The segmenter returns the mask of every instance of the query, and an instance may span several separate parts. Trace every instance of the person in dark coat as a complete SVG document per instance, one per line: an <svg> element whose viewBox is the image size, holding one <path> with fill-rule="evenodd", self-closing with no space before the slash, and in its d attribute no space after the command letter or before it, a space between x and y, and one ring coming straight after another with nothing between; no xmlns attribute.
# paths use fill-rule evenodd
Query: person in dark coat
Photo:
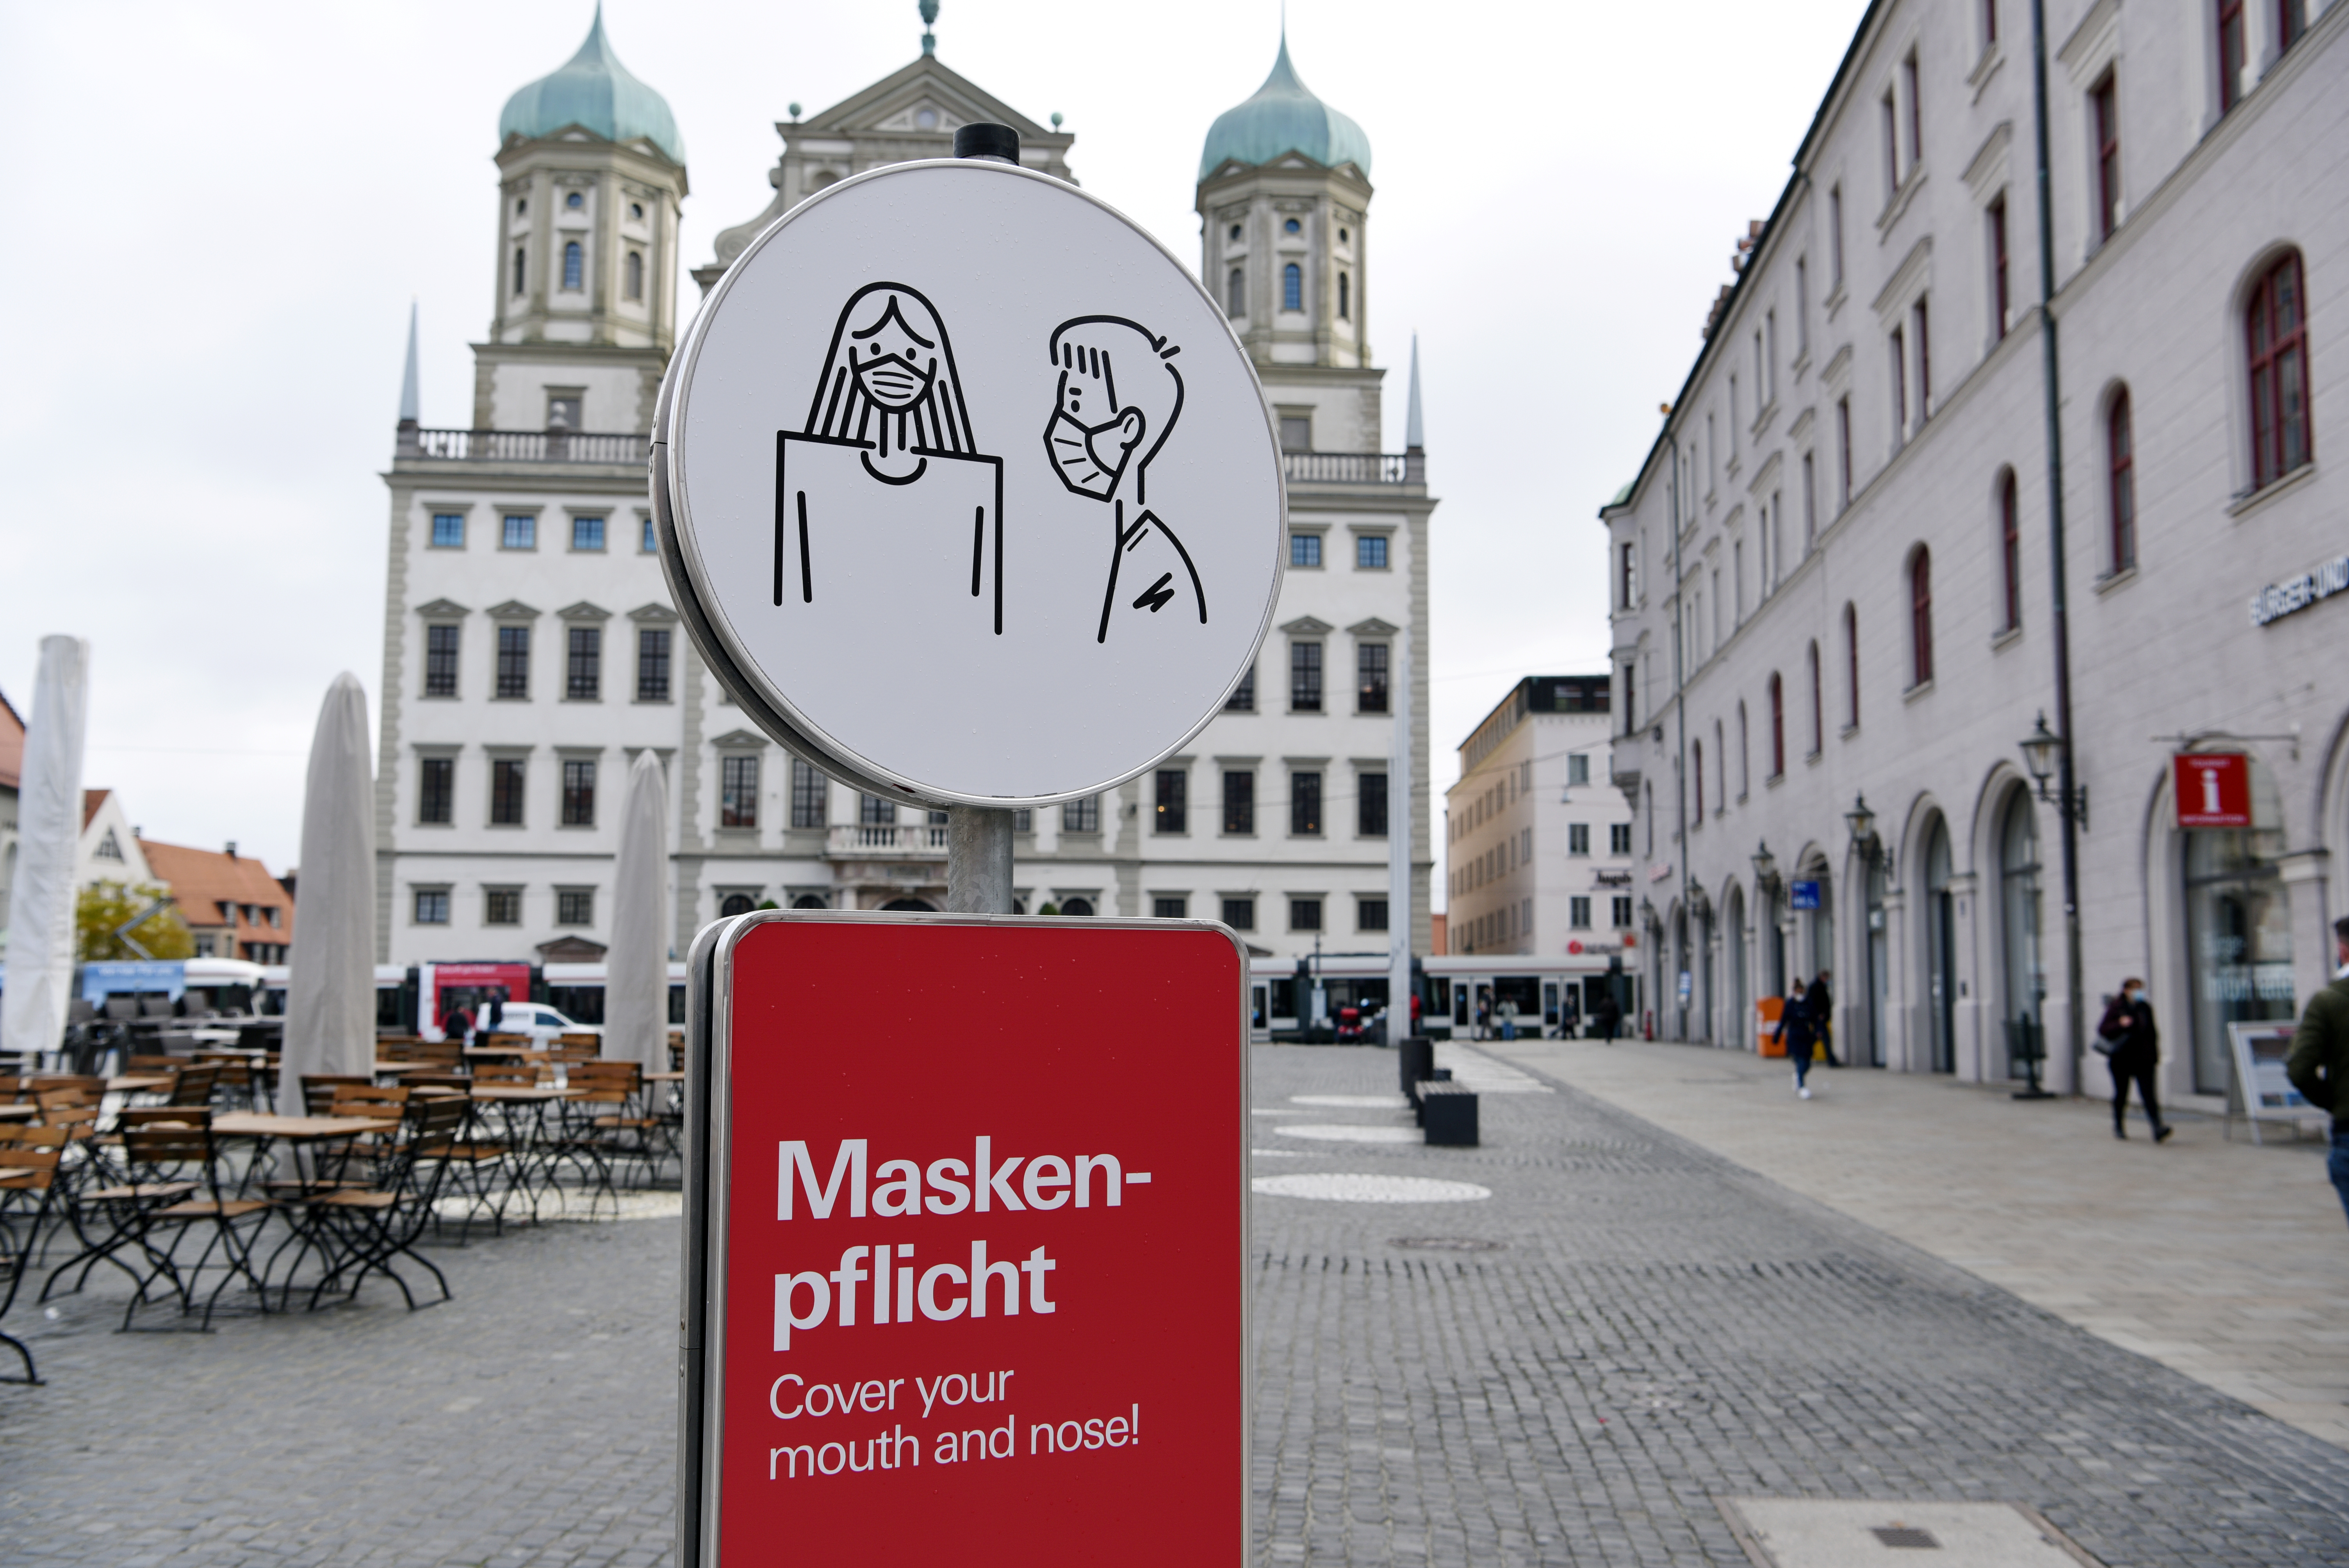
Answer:
<svg viewBox="0 0 2349 1568"><path fill-rule="evenodd" d="M1775 1037L1793 1066L1795 1088L1800 1099L1812 1098L1806 1080L1816 1037L1815 1020L1803 981L1796 979L1792 984L1792 993L1782 1007Z"/></svg>
<svg viewBox="0 0 2349 1568"><path fill-rule="evenodd" d="M1811 1012L1813 1034L1824 1047L1824 1061L1827 1067L1838 1068L1842 1065L1835 1054L1832 1027L1832 994L1830 986L1831 972L1823 968L1816 976L1809 988L1806 999Z"/></svg>
<svg viewBox="0 0 2349 1568"><path fill-rule="evenodd" d="M2328 1172L2346 1212L2349 1208L2349 916L2335 922L2337 977L2312 997L2298 1027L2286 1066L2289 1079L2309 1103L2332 1114Z"/></svg>
<svg viewBox="0 0 2349 1568"><path fill-rule="evenodd" d="M2097 1029L2099 1038L2108 1046L2107 1059L2113 1084L2114 1132L2116 1138L2127 1139L2125 1117L2130 1084L2136 1083L2157 1143L2166 1140L2174 1130L2161 1120L2155 1079L2159 1059L2158 1035L2151 1006L2144 997L2144 980L2133 977L2124 981L2120 994L2110 1002Z"/></svg>
<svg viewBox="0 0 2349 1568"><path fill-rule="evenodd" d="M1602 992L1592 1014L1593 1031L1599 1039L1610 1044L1618 1037L1621 1023L1621 1011L1610 986Z"/></svg>

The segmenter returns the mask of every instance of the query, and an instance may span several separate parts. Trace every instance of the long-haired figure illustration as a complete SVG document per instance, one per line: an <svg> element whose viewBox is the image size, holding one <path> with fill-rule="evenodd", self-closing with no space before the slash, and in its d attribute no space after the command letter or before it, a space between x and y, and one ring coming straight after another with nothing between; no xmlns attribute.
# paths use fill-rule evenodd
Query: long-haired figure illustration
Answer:
<svg viewBox="0 0 2349 1568"><path fill-rule="evenodd" d="M1095 630L1096 643L1105 643L1112 624L1203 624L1208 620L1204 590L1188 552L1163 518L1147 509L1146 471L1176 427L1184 402L1183 380L1173 361L1180 349L1131 320L1101 315L1066 320L1051 334L1048 351L1058 376L1054 405L1043 438L1054 471L1067 490L1109 507L1107 580Z"/></svg>
<svg viewBox="0 0 2349 1568"><path fill-rule="evenodd" d="M905 609L908 593L926 608L946 610L941 590L978 610L997 635L1002 629L1001 459L978 451L944 321L924 294L899 283L872 283L855 292L840 314L802 430L777 432L772 598L777 607L842 594Z"/></svg>

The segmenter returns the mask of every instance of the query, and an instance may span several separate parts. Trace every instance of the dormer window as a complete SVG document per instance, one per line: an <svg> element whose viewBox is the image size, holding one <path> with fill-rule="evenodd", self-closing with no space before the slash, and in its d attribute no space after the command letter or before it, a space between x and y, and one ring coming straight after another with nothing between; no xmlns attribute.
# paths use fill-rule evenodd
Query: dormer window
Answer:
<svg viewBox="0 0 2349 1568"><path fill-rule="evenodd" d="M1289 235L1299 235L1301 232L1301 222L1298 219L1293 217L1286 220L1283 225L1284 233Z"/></svg>
<svg viewBox="0 0 2349 1568"><path fill-rule="evenodd" d="M581 211L584 207L584 193L575 191L565 194L564 204L566 209L572 211Z"/></svg>

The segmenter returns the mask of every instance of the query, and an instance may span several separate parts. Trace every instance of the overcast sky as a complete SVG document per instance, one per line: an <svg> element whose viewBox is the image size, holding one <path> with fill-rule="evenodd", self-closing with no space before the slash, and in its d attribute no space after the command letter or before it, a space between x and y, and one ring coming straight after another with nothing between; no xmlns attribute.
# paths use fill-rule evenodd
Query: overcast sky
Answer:
<svg viewBox="0 0 2349 1568"><path fill-rule="evenodd" d="M497 115L511 91L567 60L588 27L592 0L186 5L119 1L100 5L0 5L0 129L16 151L0 288L22 305L0 397L0 456L11 499L0 515L0 691L27 710L41 634L71 631L94 645L88 785L114 787L150 837L209 846L233 838L281 871L297 851L304 758L326 684L348 668L374 693L380 656L388 467L409 300L421 306L423 422L470 421L471 356L492 304ZM1362 125L1374 149L1367 325L1389 378L1387 449L1400 449L1411 335L1421 335L1433 519L1433 768L1438 789L1456 777L1455 745L1521 674L1603 672L1608 641L1599 505L1635 472L1697 350L1702 321L1747 219L1765 216L1862 9L1861 0L1688 1L1673 6L1289 1L1291 56L1307 86ZM1195 165L1208 123L1261 84L1278 42L1276 0L1195 0L1183 5L944 0L939 57L1035 119L1064 113L1076 177L1196 266ZM687 264L707 262L715 232L761 211L790 102L815 112L905 65L919 49L915 0L746 5L708 0L607 0L606 30L622 61L670 102L688 149Z"/></svg>

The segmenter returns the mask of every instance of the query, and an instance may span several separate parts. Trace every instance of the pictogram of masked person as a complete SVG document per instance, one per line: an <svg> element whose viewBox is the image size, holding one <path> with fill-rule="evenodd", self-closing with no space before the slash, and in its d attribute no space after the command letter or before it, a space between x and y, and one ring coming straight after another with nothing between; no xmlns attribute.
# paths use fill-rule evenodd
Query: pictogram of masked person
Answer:
<svg viewBox="0 0 2349 1568"><path fill-rule="evenodd" d="M1002 634L1002 459L978 452L946 328L936 311L920 293L897 283L874 283L856 291L840 315L802 431L777 434L773 570L774 604L847 599L896 615L963 615Z"/></svg>
<svg viewBox="0 0 2349 1568"><path fill-rule="evenodd" d="M1096 643L1105 643L1112 625L1206 624L1207 611L1199 576L1178 535L1159 514L1148 509L1146 472L1177 424L1184 399L1183 380L1172 362L1179 349L1130 319L1097 315L1064 321L1050 336L1050 354L1057 373L1056 402L1043 438L1054 471L1069 491L1104 505L1107 515L1101 542L1108 546L1107 579L1096 632Z"/></svg>

